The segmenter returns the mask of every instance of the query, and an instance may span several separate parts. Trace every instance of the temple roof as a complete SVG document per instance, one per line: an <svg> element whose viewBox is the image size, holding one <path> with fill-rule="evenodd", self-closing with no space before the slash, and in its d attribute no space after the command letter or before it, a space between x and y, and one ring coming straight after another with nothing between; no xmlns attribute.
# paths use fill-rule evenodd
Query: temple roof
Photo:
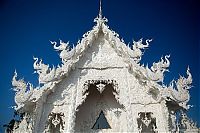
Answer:
<svg viewBox="0 0 200 133"><path fill-rule="evenodd" d="M130 73L136 76L142 81L150 88L152 88L151 91L159 91L160 97L166 100L176 102L179 106L183 108L188 109L187 104L189 100L189 90L191 86L192 81L192 77L190 73L188 67L187 73L188 77L186 78L181 76L177 81L173 81L168 85L164 85L163 81L164 79L164 73L167 71L170 64L169 55L162 57L160 61L156 62L150 67L142 65L140 63L144 50L149 47L149 43L153 40L149 39L144 41L141 39L137 41L133 41L132 46L127 46L123 40L124 39L120 39L118 34L112 30L110 30L108 25L105 23L108 22L108 18L103 17L101 3L100 1L99 15L94 19L95 25L92 29L84 34L82 39L77 42L76 46L70 48L69 43L65 43L61 39L58 46L57 42L50 41L56 51L59 51L62 63L56 67L49 68L49 65L43 63L42 59L34 58L34 62L33 66L38 76L39 83L39 87L34 88L31 83L27 83L22 79L17 80L17 72L15 72L12 83L13 87L16 92L15 101L17 105L15 108L17 110L24 108L29 105L38 101L42 96L47 95L51 92L55 85L61 81L68 76L69 72L73 70L76 64L84 54L86 50L94 44L93 42L101 36L108 41L110 46L114 49L118 56L122 57L128 68ZM184 95L186 97L180 97L180 95Z"/></svg>

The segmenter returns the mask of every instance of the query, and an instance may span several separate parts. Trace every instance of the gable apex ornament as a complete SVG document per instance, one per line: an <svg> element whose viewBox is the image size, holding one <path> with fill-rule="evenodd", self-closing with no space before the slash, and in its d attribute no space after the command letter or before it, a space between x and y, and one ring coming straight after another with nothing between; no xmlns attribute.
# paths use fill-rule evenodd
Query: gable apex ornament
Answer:
<svg viewBox="0 0 200 133"><path fill-rule="evenodd" d="M99 5L99 12L98 16L94 19L94 22L96 22L98 27L99 27L103 26L101 25L106 23L104 22L108 22L108 19L105 17L103 17L102 8L102 0L100 0Z"/></svg>

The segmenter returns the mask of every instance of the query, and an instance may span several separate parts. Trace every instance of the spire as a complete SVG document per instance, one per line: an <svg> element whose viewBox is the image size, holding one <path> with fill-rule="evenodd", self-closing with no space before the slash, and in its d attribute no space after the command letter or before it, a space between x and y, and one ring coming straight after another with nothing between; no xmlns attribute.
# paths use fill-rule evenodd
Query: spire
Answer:
<svg viewBox="0 0 200 133"><path fill-rule="evenodd" d="M98 16L94 19L94 22L98 22L96 23L101 26L102 24L103 23L108 21L107 18L103 17L102 10L102 0L99 0L99 12Z"/></svg>
<svg viewBox="0 0 200 133"><path fill-rule="evenodd" d="M100 0L99 9L99 18L102 19L102 0Z"/></svg>

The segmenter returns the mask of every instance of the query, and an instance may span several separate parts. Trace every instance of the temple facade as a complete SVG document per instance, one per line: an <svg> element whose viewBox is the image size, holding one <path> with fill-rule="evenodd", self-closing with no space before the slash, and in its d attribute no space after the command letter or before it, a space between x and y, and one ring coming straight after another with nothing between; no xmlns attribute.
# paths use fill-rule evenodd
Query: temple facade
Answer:
<svg viewBox="0 0 200 133"><path fill-rule="evenodd" d="M61 39L59 43L55 42L50 42L55 50L58 51L61 59L60 65L53 67L43 63L42 59L34 58L33 68L38 75L39 86L35 87L30 83L18 78L17 72L15 72L12 82L13 88L16 93L15 98L16 105L15 107L16 113L21 118L7 125L7 132L16 133L57 133L80 132L122 132L145 133L169 133L173 132L188 133L192 132L197 133L198 129L193 121L187 117L186 113L190 106L187 104L190 99L189 91L192 83L192 76L188 67L186 72L186 76L182 76L176 81L173 80L169 85L163 83L165 73L170 66L169 55L164 56L158 61L153 63L151 67L142 65L140 62L144 51L152 40L151 39L134 41L131 46L127 46L123 40L119 38L118 34L108 28L106 23L108 20L102 16L101 5L99 15L94 19L95 25L91 30L84 34L82 39L78 41L76 46L70 47L70 43L65 43Z"/></svg>

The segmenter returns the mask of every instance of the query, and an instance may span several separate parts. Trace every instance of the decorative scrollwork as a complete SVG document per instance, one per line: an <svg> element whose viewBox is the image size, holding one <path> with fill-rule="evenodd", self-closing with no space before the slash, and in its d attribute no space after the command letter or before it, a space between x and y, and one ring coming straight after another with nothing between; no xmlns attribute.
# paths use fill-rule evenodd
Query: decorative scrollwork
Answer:
<svg viewBox="0 0 200 133"><path fill-rule="evenodd" d="M101 83L101 82L95 86L97 87L97 88L100 93L102 93L105 88L106 85Z"/></svg>
<svg viewBox="0 0 200 133"><path fill-rule="evenodd" d="M180 78L176 81L172 80L172 81L169 86L164 89L161 90L161 93L162 97L170 99L176 101L179 105L180 106L186 109L189 109L189 105L186 104L188 103L190 98L189 89L191 88L192 80L192 75L191 75L189 67L188 67L187 71L187 75L188 77L186 78L182 76L180 76ZM174 85L175 83L176 87L174 87Z"/></svg>
<svg viewBox="0 0 200 133"><path fill-rule="evenodd" d="M49 65L43 64L42 62L42 58L38 64L38 58L34 58L35 61L33 65L34 69L36 70L35 73L38 73L39 77L39 83L46 83L50 82L54 80L56 74L56 70L54 66L52 67L54 68L49 68Z"/></svg>
<svg viewBox="0 0 200 133"><path fill-rule="evenodd" d="M85 82L83 86L81 97L79 97L79 99L76 104L76 108L82 104L86 99L86 98L89 94L89 92L87 92L87 91L91 85L92 85L96 86L97 90L101 93L102 93L107 85L112 85L114 89L117 92L113 92L114 95L117 101L119 102L119 95L118 97L119 92L118 85L116 81L114 80L89 80L85 81Z"/></svg>
<svg viewBox="0 0 200 133"><path fill-rule="evenodd" d="M114 80L87 80L84 84L84 89L85 87L84 92L88 89L91 84L92 86L92 84L96 86L99 92L102 93L105 88L106 85L110 84L114 87L114 91L115 89L118 93L119 92L118 85L116 81Z"/></svg>
<svg viewBox="0 0 200 133"><path fill-rule="evenodd" d="M165 58L165 61L162 56L161 58L161 61L157 62L158 63L153 63L153 65L150 70L148 67L147 65L146 67L146 74L145 74L147 78L148 78L153 81L159 82L163 82L164 78L164 72L168 71L168 66L169 68L170 63L169 59L170 55L166 55Z"/></svg>
<svg viewBox="0 0 200 133"><path fill-rule="evenodd" d="M70 50L69 46L69 42L66 43L61 40L60 41L60 45L59 46L55 46L57 45L57 42L52 42L51 40L51 43L56 51L61 51L60 54L60 58L62 59L62 63L65 63L72 58L72 57L75 53L76 51L74 46L73 49Z"/></svg>
<svg viewBox="0 0 200 133"><path fill-rule="evenodd" d="M152 115L154 114L151 112L140 112L139 114L138 112L139 118L137 120L138 124L138 128L140 133L146 133L144 132L153 133L157 133L156 128L157 130L156 121L156 117L155 119Z"/></svg>
<svg viewBox="0 0 200 133"><path fill-rule="evenodd" d="M140 41L133 41L132 50L130 49L128 49L128 53L131 58L133 58L133 60L137 63L140 61L143 54L143 51L141 51L149 47L149 43L150 41L151 43L152 39L148 39L146 40L146 44L143 44L143 39L138 40Z"/></svg>
<svg viewBox="0 0 200 133"><path fill-rule="evenodd" d="M22 79L17 80L16 77L17 79L17 73L16 70L12 79L12 82L13 90L16 91L15 96L15 102L17 105L17 107L15 107L15 110L19 110L18 109L24 106L25 102L27 102L30 98L32 96L34 89L33 90L33 85L31 83L27 83Z"/></svg>
<svg viewBox="0 0 200 133"><path fill-rule="evenodd" d="M47 123L46 124L45 133L49 133L53 132L57 131L55 132L63 131L64 129L64 123L63 119L64 115L63 113L53 113L53 112L49 114Z"/></svg>
<svg viewBox="0 0 200 133"><path fill-rule="evenodd" d="M179 129L180 131L191 132L198 132L198 129L196 123L195 123L191 120L190 120L185 112L181 111L180 118Z"/></svg>

